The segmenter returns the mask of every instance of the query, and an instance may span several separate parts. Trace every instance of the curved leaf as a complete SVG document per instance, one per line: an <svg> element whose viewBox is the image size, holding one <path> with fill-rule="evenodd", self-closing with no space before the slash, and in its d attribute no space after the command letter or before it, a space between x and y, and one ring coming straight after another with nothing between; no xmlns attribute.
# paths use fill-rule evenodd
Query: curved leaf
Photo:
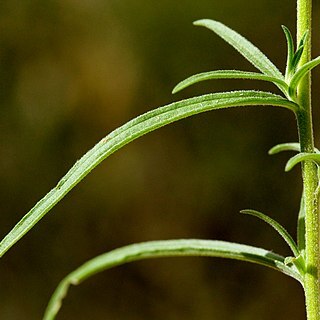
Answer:
<svg viewBox="0 0 320 320"><path fill-rule="evenodd" d="M265 74L269 76L284 80L284 77L274 64L255 46L250 42L242 36L230 28L221 23L220 22L208 19L202 19L193 23L198 26L202 26L206 27L214 32L218 35L237 50L241 54L252 64L258 69Z"/></svg>
<svg viewBox="0 0 320 320"><path fill-rule="evenodd" d="M287 172L291 170L295 165L301 162L309 160L316 162L318 164L320 164L320 154L318 153L300 153L294 156L295 157L290 158L286 165L285 170Z"/></svg>
<svg viewBox="0 0 320 320"><path fill-rule="evenodd" d="M290 276L302 283L302 278L295 267L290 267L284 264L285 258L274 253L263 249L240 244L221 241L205 240L196 240L192 239L186 240L178 240L156 241L148 242L126 246L98 256L87 262L71 273L62 280L52 296L47 308L43 320L53 320L60 309L63 300L71 284L76 285L90 277L98 273L113 267L137 260L163 257L178 256L202 256L228 258L256 263L270 267Z"/></svg>
<svg viewBox="0 0 320 320"><path fill-rule="evenodd" d="M292 59L293 61L294 53L294 44L291 32L290 31L286 26L282 25L282 28L285 34L285 35L287 42L287 58L286 67L285 78L288 79L291 73Z"/></svg>
<svg viewBox="0 0 320 320"><path fill-rule="evenodd" d="M298 143L281 143L283 144L279 144L271 148L268 152L269 155L273 155L279 153L283 151L293 151L300 152L300 144Z"/></svg>
<svg viewBox="0 0 320 320"><path fill-rule="evenodd" d="M283 151L293 151L300 152L300 143L281 143L283 144L279 144L271 148L268 152L268 154L273 155L279 153ZM320 153L319 149L315 148L314 147L314 152L316 153Z"/></svg>
<svg viewBox="0 0 320 320"><path fill-rule="evenodd" d="M295 242L291 236L283 226L278 223L278 222L266 215L258 211L249 209L239 211L242 213L251 215L256 217L262 220L268 224L276 230L289 246L293 253L295 257L299 257L300 253L296 243Z"/></svg>
<svg viewBox="0 0 320 320"><path fill-rule="evenodd" d="M295 94L297 88L300 82L305 75L314 68L320 64L320 56L308 62L303 65L296 71L291 80L289 86L289 93L291 96Z"/></svg>
<svg viewBox="0 0 320 320"><path fill-rule="evenodd" d="M260 73L240 71L238 70L218 70L216 71L206 72L194 75L182 81L176 85L172 92L174 94L184 89L189 86L199 82L207 80L220 79L244 79L261 80L271 82L276 84L282 87L285 94L288 90L288 85L281 79L265 75Z"/></svg>
<svg viewBox="0 0 320 320"><path fill-rule="evenodd" d="M218 93L205 95L176 102L166 106L155 109L137 117L112 132L104 138L81 158L75 164L50 192L35 205L15 226L0 243L0 257L24 235L78 183L93 169L103 160L125 145L143 135L173 122L190 116L196 114L212 110L239 106L262 105L271 105L280 106L295 111L297 107L295 104L279 96L270 93L254 91L236 91L232 92Z"/></svg>

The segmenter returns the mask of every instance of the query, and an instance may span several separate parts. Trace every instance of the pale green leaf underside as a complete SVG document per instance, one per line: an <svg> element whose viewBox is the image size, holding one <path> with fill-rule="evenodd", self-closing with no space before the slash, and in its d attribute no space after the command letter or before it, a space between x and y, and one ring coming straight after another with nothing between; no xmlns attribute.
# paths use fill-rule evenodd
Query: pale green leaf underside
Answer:
<svg viewBox="0 0 320 320"><path fill-rule="evenodd" d="M196 240L192 239L184 240L179 240L155 241L126 246L101 255L90 260L71 273L64 279L61 282L54 293L49 303L43 320L53 320L61 307L62 300L66 295L71 284L76 285L88 278L100 272L119 265L138 260L145 259L175 256L201 256L227 258L246 261L256 263L270 267L292 277L302 283L301 277L294 266L290 267L284 264L284 257L278 255L266 250L246 245L221 241L205 240Z"/></svg>
<svg viewBox="0 0 320 320"><path fill-rule="evenodd" d="M231 107L257 105L271 105L283 107L295 111L297 107L295 104L279 96L270 93L254 91L236 91L232 92L218 93L205 95L176 102L166 106L158 108L135 118L112 132L104 138L81 158L75 164L50 192L35 205L17 224L6 236L0 243L0 257L21 238L25 234L79 182L93 169L102 161L110 155L125 145L143 135L154 130L178 120L188 117L192 115L208 111Z"/></svg>
<svg viewBox="0 0 320 320"><path fill-rule="evenodd" d="M300 144L298 143L281 143L283 144L279 144L271 148L268 152L268 154L272 155L285 151L291 151L300 152ZM320 151L316 148L314 148L314 150L316 153L320 153Z"/></svg>
<svg viewBox="0 0 320 320"><path fill-rule="evenodd" d="M278 222L266 215L258 211L250 209L244 209L246 210L241 210L241 213L248 214L256 217L262 220L268 224L276 230L289 246L293 253L295 257L298 257L300 254L299 250L295 242L291 236L283 226L278 223Z"/></svg>
<svg viewBox="0 0 320 320"><path fill-rule="evenodd" d="M300 144L298 143L281 143L283 144L279 144L271 148L268 152L268 154L272 155L285 151L293 151L300 152Z"/></svg>
<svg viewBox="0 0 320 320"><path fill-rule="evenodd" d="M285 170L285 171L289 171L297 164L301 162L310 160L315 162L318 164L320 164L320 154L318 153L300 153L294 156L295 157L290 158L286 165Z"/></svg>
<svg viewBox="0 0 320 320"><path fill-rule="evenodd" d="M186 88L187 87L199 82L208 80L219 79L243 79L260 80L275 83L282 87L285 93L288 89L287 84L281 79L265 75L260 73L250 72L235 70L216 70L218 71L205 72L191 76L177 84L175 88L173 89L172 93L176 93Z"/></svg>
<svg viewBox="0 0 320 320"><path fill-rule="evenodd" d="M219 22L212 20L208 19L199 20L193 23L198 26L202 26L206 27L214 32L232 46L251 63L258 69L263 73L269 76L284 80L284 77L274 64L255 46L250 42L242 36L230 28Z"/></svg>

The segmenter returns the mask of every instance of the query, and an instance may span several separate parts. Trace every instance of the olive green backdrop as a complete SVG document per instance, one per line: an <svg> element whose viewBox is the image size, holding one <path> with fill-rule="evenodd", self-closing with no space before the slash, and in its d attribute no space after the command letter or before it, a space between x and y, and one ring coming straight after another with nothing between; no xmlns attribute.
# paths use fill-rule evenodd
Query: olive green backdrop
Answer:
<svg viewBox="0 0 320 320"><path fill-rule="evenodd" d="M241 56L210 31L192 25L193 21L202 18L212 18L223 22L244 35L264 51L280 69L284 71L286 48L281 23L295 31L295 1L283 0L244 1L240 0L212 1L88 0L33 1L3 0L0 4L0 180L0 235L4 236L17 221L44 195L48 192L78 158L109 132L138 114L172 101L208 92L249 88L277 91L272 85L247 81L222 80L199 84L175 96L170 93L175 84L191 74L216 69L255 70ZM183 238L203 238L235 241L264 247L283 254L289 254L287 247L273 230L256 219L239 214L239 209L252 208L269 214L287 227L294 236L301 186L300 172L298 167L288 174L284 174L284 165L289 154L268 157L267 150L277 143L297 140L294 115L285 110L267 107L253 107L207 113L190 118L152 133L126 147L101 164L8 253L0 260L0 319L9 320L40 319L51 293L64 276L85 261L101 253L127 244L149 240ZM303 293L298 283L274 271L246 263L205 258L169 258L135 263L102 273L70 291L58 319L111 319L198 320L304 319ZM315 33L319 30L319 3L314 6ZM315 118L319 120L319 93L314 93ZM319 33L314 39L313 55L320 54ZM313 89L319 88L319 71L314 71ZM320 126L316 119L316 136Z"/></svg>

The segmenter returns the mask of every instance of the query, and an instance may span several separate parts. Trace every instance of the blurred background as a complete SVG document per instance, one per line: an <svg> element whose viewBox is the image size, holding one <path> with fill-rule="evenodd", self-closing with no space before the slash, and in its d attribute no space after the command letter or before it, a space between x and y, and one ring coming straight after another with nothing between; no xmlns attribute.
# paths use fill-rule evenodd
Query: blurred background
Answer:
<svg viewBox="0 0 320 320"><path fill-rule="evenodd" d="M218 69L255 70L247 61L210 31L192 25L193 20L211 18L222 21L251 40L283 71L286 57L286 45L280 25L285 24L295 33L295 2L288 0L169 1L57 0L2 0L0 4L0 72L1 200L0 231L1 237L42 197L50 190L78 158L109 132L139 114L164 104L203 93L239 89L259 89L277 92L277 88L261 82L224 80L202 83L172 97L171 91L176 83L194 73ZM290 154L282 154L272 157L267 155L268 149L278 143L297 140L294 116L284 109L267 107L254 107L201 114L161 129L134 142L106 160L83 181L30 232L0 260L0 319L13 320L40 319L52 292L63 277L85 261L101 253L127 244L149 240L187 238L220 239L260 246L285 255L290 253L280 237L268 226L253 218L239 214L239 209L250 208L260 210L281 222L294 236L301 189L301 179L298 167L288 174L284 174L284 165ZM105 272L71 289L57 319L163 319L240 320L281 318L304 319L304 302L302 289L298 283L272 270L242 262L205 258L172 258L138 262ZM315 31L319 30L319 3L314 3ZM319 120L319 96L314 95L314 116ZM319 70L313 76L313 89L319 88ZM319 41L314 41L314 56L319 54Z"/></svg>

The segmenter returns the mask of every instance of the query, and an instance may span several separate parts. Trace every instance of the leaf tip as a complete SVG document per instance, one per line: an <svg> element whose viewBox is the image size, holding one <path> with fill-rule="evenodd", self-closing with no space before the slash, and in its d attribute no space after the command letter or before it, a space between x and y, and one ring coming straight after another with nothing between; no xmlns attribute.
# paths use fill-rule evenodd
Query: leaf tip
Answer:
<svg viewBox="0 0 320 320"><path fill-rule="evenodd" d="M296 163L293 163L291 160L291 158L286 164L285 168L285 172L287 172L292 171L290 170L294 167Z"/></svg>
<svg viewBox="0 0 320 320"><path fill-rule="evenodd" d="M241 212L239 213L244 214L251 214L253 210L249 209L243 209L239 211Z"/></svg>
<svg viewBox="0 0 320 320"><path fill-rule="evenodd" d="M172 90L172 94L175 94L182 90L180 83L178 83Z"/></svg>
<svg viewBox="0 0 320 320"><path fill-rule="evenodd" d="M197 26L201 25L201 21L204 21L202 20L197 20L193 22L193 25Z"/></svg>
<svg viewBox="0 0 320 320"><path fill-rule="evenodd" d="M276 147L275 146L271 148L268 150L268 155L272 155L276 154Z"/></svg>
<svg viewBox="0 0 320 320"><path fill-rule="evenodd" d="M206 25L209 21L211 22L215 22L214 20L208 19L200 19L195 21L194 20L193 25L198 26L206 26Z"/></svg>
<svg viewBox="0 0 320 320"><path fill-rule="evenodd" d="M174 94L176 94L179 90L178 91L177 86L176 86L172 89L171 93Z"/></svg>

